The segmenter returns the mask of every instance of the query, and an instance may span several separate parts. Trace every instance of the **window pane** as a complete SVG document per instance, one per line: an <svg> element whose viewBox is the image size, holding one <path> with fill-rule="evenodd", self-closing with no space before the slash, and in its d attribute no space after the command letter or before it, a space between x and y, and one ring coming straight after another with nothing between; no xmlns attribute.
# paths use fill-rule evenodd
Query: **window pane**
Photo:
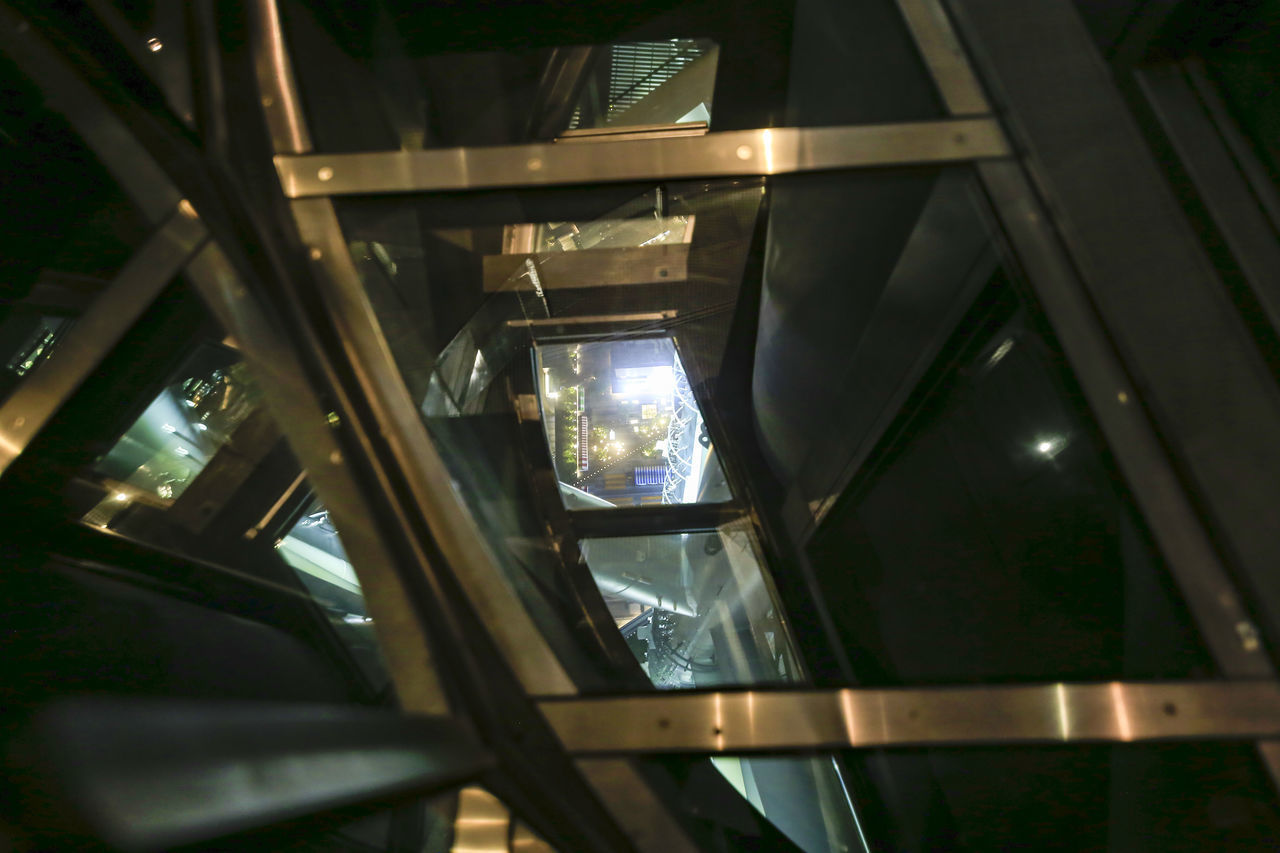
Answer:
<svg viewBox="0 0 1280 853"><path fill-rule="evenodd" d="M706 532L584 540L580 550L629 648L655 686L664 689L804 682L804 678L785 619L764 568L749 521L743 520ZM861 831L840 764L830 758L741 756L712 758L715 769L760 813L807 853L864 849Z"/></svg>
<svg viewBox="0 0 1280 853"><path fill-rule="evenodd" d="M220 451L229 447L228 453L250 464L263 456L280 436L261 403L261 394L236 353L219 344L203 344L188 357L165 388L93 468L92 475L109 493L83 518L86 523L106 528L115 516L138 502L161 509L173 508L179 517L193 514L181 498ZM200 507L195 513L211 514L217 507ZM244 465L238 473L246 476L252 469Z"/></svg>
<svg viewBox="0 0 1280 853"><path fill-rule="evenodd" d="M570 7L544 1L503 6L389 2L359 5L284 4L284 22L307 118L317 149L328 152L512 144L614 134L628 129L666 134L781 126L816 126L924 119L943 116L937 95L895 4L886 0L851 5L840 0L745 0L691 0L655 5L588 2Z"/></svg>
<svg viewBox="0 0 1280 853"><path fill-rule="evenodd" d="M548 517L586 507L662 503L665 484L673 500L723 501L729 497L715 444L704 433L700 400L718 376L764 194L762 180L611 186L568 191L510 192L339 200L336 208L358 270L410 396L497 564L582 689L643 684L638 666L620 672L613 663L627 655L620 639L604 659L597 633L582 634L584 593L599 607L592 624L607 620L586 571L570 565L555 536L572 545L572 532L548 527ZM575 438L579 386L582 411L604 428L582 479L564 455ZM607 374L573 373L570 352L585 365L608 367Z"/></svg>
<svg viewBox="0 0 1280 853"><path fill-rule="evenodd" d="M660 503L673 504L728 501L731 496L673 340L657 338L542 345L535 349L544 427L566 506L571 509L591 509Z"/></svg>
<svg viewBox="0 0 1280 853"><path fill-rule="evenodd" d="M348 559L337 530L323 505L314 498L288 533L276 543L275 547L281 558L297 572L298 578L317 604L325 611L335 632L340 636L371 684L386 687L389 677L374 632L373 618L369 615L359 581Z"/></svg>
<svg viewBox="0 0 1280 853"><path fill-rule="evenodd" d="M138 405L133 422L69 485L68 494L80 523L229 570L230 575L270 586L274 594L286 593L317 605L332 636L339 638L347 654L373 692L382 691L389 682L358 581L325 508L316 501L275 421L263 403L262 392L237 351L204 319L206 333L191 339L149 401Z"/></svg>
<svg viewBox="0 0 1280 853"><path fill-rule="evenodd" d="M811 508L807 554L837 633L862 684L883 684L1031 680L1202 677L1214 671L1175 584L1144 525L1047 321L1000 246L970 172L957 169L879 175L795 176L777 181L752 401L776 473L799 505Z"/></svg>
<svg viewBox="0 0 1280 853"><path fill-rule="evenodd" d="M625 639L654 685L663 689L794 682L803 679L786 623L763 569L748 521L730 523L717 531L584 540L581 552Z"/></svg>
<svg viewBox="0 0 1280 853"><path fill-rule="evenodd" d="M1252 743L1188 743L1098 746L938 749L848 753L849 764L859 767L879 797L887 823L867 828L876 849L911 850L1002 850L1195 851L1265 851L1275 849L1280 837L1280 814L1271 785L1259 765Z"/></svg>
<svg viewBox="0 0 1280 853"><path fill-rule="evenodd" d="M144 221L97 159L59 114L48 109L41 95L15 66L0 56L0 172L6 176L0 184L0 233L4 236L0 258L0 402L47 360L74 322L106 287L150 232Z"/></svg>

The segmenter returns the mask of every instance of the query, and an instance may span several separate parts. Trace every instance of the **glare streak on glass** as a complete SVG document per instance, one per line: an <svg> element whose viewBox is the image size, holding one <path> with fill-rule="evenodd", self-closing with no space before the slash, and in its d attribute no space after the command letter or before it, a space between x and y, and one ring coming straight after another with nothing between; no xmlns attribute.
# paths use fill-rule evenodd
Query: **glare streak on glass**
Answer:
<svg viewBox="0 0 1280 853"><path fill-rule="evenodd" d="M1125 741L1133 740L1133 730L1127 706L1124 685L1118 682L1111 682L1110 691L1120 738Z"/></svg>
<svg viewBox="0 0 1280 853"><path fill-rule="evenodd" d="M718 751L723 751L725 742L723 733L724 721L721 694L717 693L715 696L714 709L714 721L715 729L714 734L716 738L715 747Z"/></svg>
<svg viewBox="0 0 1280 853"><path fill-rule="evenodd" d="M846 688L840 692L841 712L848 740L850 744L860 743L852 693Z"/></svg>
<svg viewBox="0 0 1280 853"><path fill-rule="evenodd" d="M1055 685L1055 690L1057 709L1061 738L1065 741L1069 739L1070 733L1069 720L1065 685L1060 682Z"/></svg>

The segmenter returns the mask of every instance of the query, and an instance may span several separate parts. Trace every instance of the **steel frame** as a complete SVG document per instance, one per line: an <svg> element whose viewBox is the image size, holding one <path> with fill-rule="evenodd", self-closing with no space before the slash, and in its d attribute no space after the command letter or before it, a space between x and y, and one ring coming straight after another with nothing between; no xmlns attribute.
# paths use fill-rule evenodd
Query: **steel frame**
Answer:
<svg viewBox="0 0 1280 853"><path fill-rule="evenodd" d="M1136 743L1146 741L1244 739L1280 735L1280 683L1276 681L1012 685L972 687L763 691L753 690L678 693L664 692L651 695L544 701L540 706L567 749L578 756L646 753L730 753L994 744Z"/></svg>
<svg viewBox="0 0 1280 853"><path fill-rule="evenodd" d="M276 165L329 315L334 318L360 393L411 493L404 505L423 518L439 554L418 546L412 558L458 580L527 693L548 697L538 705L570 754L585 756L967 744L1115 742L1174 739L1269 738L1280 736L1280 686L1237 591L1164 442L1181 449L1194 442L1176 428L1180 411L1167 374L1152 370L1123 305L1100 294L1098 250L1078 227L1087 207L1078 197L1060 197L1068 173L1042 161L1043 128L1026 121L1026 93L1011 79L1019 67L995 18L1015 0L949 0L1025 150L1030 151L1027 170L1017 163L940 0L897 0L953 119L903 125L810 129L777 128L687 137L437 151L313 155L274 1L252 2L261 100L277 154ZM407 395L352 263L328 196L356 193L417 192L873 167L972 161L1069 359L1214 657L1228 678L1269 680L1219 683L1043 685L914 690L750 691L571 699L575 687L501 578L469 515L447 488L444 467ZM431 648L439 643L396 566L405 556L390 546L361 485L389 489L389 482L358 477L346 454L373 454L371 439L339 441L297 345L276 331L221 248L202 245L207 230L167 176L91 91L15 13L0 8L0 45L46 86L59 88L67 114L153 222L166 222L105 294L129 301L130 311L101 322L98 302L79 325L78 357L49 362L0 409L0 470L17 455L181 267L186 269L272 392L273 407L318 491L331 507L358 570L406 711L440 711L447 707ZM624 828L626 797L635 795L638 777L626 762L591 763L581 764ZM1247 505L1222 497L1223 468L1193 459L1190 468L1219 516ZM1269 550L1233 526L1226 536L1256 582ZM647 848L689 849L688 839L672 820L665 828L646 823ZM1069 221L1054 221L1037 191L1047 191ZM1260 747L1274 774L1280 747L1266 740ZM1244 332L1224 321L1221 336L1236 346ZM1257 390L1257 372L1247 368L1241 388ZM1249 480L1269 475L1271 457ZM1045 0L1067 17L1065 0ZM344 418L354 402L338 394ZM1073 45L1088 37L1068 26ZM411 519L397 518L404 530L417 530ZM1106 85L1083 71L1088 86Z"/></svg>

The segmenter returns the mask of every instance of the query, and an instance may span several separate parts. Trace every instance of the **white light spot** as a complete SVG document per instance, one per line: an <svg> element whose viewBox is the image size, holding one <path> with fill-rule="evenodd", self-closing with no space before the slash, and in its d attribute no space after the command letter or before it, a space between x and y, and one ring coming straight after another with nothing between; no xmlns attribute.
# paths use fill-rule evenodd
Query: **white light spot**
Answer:
<svg viewBox="0 0 1280 853"><path fill-rule="evenodd" d="M114 499L119 502L126 502L129 498L127 494L121 492L115 493Z"/></svg>
<svg viewBox="0 0 1280 853"><path fill-rule="evenodd" d="M1041 441L1037 446L1037 450L1045 455L1049 455L1053 448L1053 443L1049 441Z"/></svg>
<svg viewBox="0 0 1280 853"><path fill-rule="evenodd" d="M174 453L180 456L184 457L189 455L189 451L183 447L174 447Z"/></svg>
<svg viewBox="0 0 1280 853"><path fill-rule="evenodd" d="M166 423L162 425L163 432L164 431L171 434L176 433L177 429L174 425Z"/></svg>
<svg viewBox="0 0 1280 853"><path fill-rule="evenodd" d="M148 39L147 44L148 49L153 53L161 51L163 48L163 43L159 38L153 37Z"/></svg>
<svg viewBox="0 0 1280 853"><path fill-rule="evenodd" d="M1002 342L989 359L988 365L994 365L1004 358L1013 347L1015 342L1011 339L1007 339Z"/></svg>

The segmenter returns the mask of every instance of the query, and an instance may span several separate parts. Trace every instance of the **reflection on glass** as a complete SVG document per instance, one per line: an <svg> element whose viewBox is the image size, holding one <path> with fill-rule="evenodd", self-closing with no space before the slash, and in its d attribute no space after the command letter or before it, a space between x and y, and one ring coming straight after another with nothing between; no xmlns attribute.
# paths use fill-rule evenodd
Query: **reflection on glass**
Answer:
<svg viewBox="0 0 1280 853"><path fill-rule="evenodd" d="M854 665L862 682L879 684L1204 677L1213 667L1162 561L1112 469L1110 459L1048 329L1036 317L1037 308L1021 291L997 278L976 303L941 362L923 385L931 389L900 433L890 433L861 478L835 504L808 545L810 559L847 647L858 650Z"/></svg>
<svg viewBox="0 0 1280 853"><path fill-rule="evenodd" d="M794 683L804 679L780 606L768 583L749 522L743 519L713 531L585 540L579 545L592 575L630 649L654 685L663 689ZM807 853L833 853L867 848L838 764L829 757L724 757L713 760L716 768L745 799Z"/></svg>
<svg viewBox="0 0 1280 853"><path fill-rule="evenodd" d="M94 494L96 502L80 518L85 524L221 565L233 553L231 568L306 594L320 608L371 686L381 690L389 681L358 580L326 509L315 499L300 507L309 489L263 401L261 392L238 353L220 344L199 342L141 414L85 474L80 491ZM229 529L222 519L243 500L262 506L263 520L246 531L244 521ZM278 491L246 497L263 482L274 482ZM283 525L288 525L272 551L260 533L277 536ZM298 583L288 583L291 572Z"/></svg>
<svg viewBox="0 0 1280 853"><path fill-rule="evenodd" d="M16 377L24 377L52 354L54 346L61 334L70 326L72 321L68 318L43 315L39 315L34 318L33 327L4 367Z"/></svg>
<svg viewBox="0 0 1280 853"><path fill-rule="evenodd" d="M474 40L470 25L490 32L497 21L481 7L454 9L445 27L434 13L404 10L382 20L376 3L344 12L341 30L331 28L327 13L286 7L283 17L310 126L320 151L342 151L517 144L615 133L619 131L697 132L710 121L719 53L714 41L703 37L632 41L617 27L610 24L615 43L583 44L581 35L556 45L553 22L543 15L517 23L524 13L511 8L497 17L502 27L528 28L518 36L521 46L499 51L491 39ZM370 61L367 38L374 39L376 58Z"/></svg>
<svg viewBox="0 0 1280 853"><path fill-rule="evenodd" d="M662 125L703 122L709 124L718 51L714 43L706 39L670 39L662 41L620 43L595 49L595 60L588 71L592 84L584 87L569 124L569 129L629 126Z"/></svg>
<svg viewBox="0 0 1280 853"><path fill-rule="evenodd" d="M639 662L655 685L664 688L705 687L732 684L765 684L800 680L797 659L779 607L767 583L747 521L729 523L716 531L584 540L580 547L593 577Z"/></svg>
<svg viewBox="0 0 1280 853"><path fill-rule="evenodd" d="M727 486L685 371L672 338L653 338L538 345L535 350L545 431L567 507L584 509L653 504L680 504L728 500Z"/></svg>
<svg viewBox="0 0 1280 853"><path fill-rule="evenodd" d="M373 629L373 619L368 613L359 581L348 559L337 530L329 518L328 510L317 500L313 500L289 532L276 543L277 554L293 569L314 600L326 612L335 630L342 638L371 683L378 685L387 684L388 676Z"/></svg>
<svg viewBox="0 0 1280 853"><path fill-rule="evenodd" d="M204 344L192 354L177 372L177 378L158 395L93 469L93 474L108 490L107 496L83 517L86 523L107 528L112 519L135 502L163 509L174 505L215 456L225 448L229 456L256 461L279 436L260 404L261 394L236 354L224 347Z"/></svg>

